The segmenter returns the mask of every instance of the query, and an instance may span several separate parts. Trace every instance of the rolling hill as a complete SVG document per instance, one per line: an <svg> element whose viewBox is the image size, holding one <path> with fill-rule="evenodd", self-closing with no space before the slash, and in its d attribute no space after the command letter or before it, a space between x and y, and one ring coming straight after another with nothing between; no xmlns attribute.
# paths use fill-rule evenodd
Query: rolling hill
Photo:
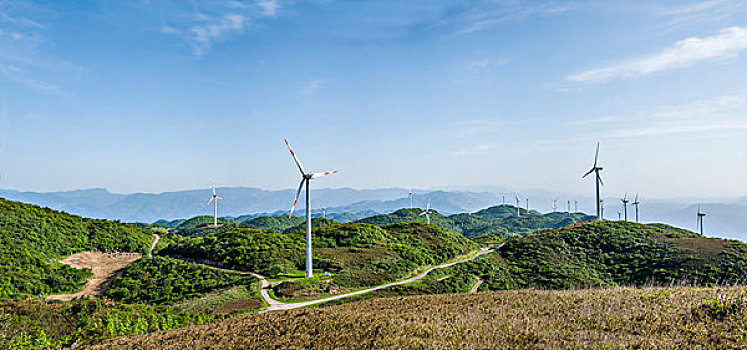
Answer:
<svg viewBox="0 0 747 350"><path fill-rule="evenodd" d="M91 271L75 269L59 263L59 260L73 253L92 250L138 252L147 254L153 239L152 232L133 225L101 220L87 219L41 207L0 199L0 297L16 296L24 294L51 294L72 292L82 288Z"/></svg>
<svg viewBox="0 0 747 350"><path fill-rule="evenodd" d="M563 213L559 212L542 214L508 205L500 205L481 210L474 213L463 213L445 216L436 212L430 215L432 223L448 231L461 234L467 237L476 237L481 235L496 234L504 236L511 236L522 235L546 229L565 226L573 223L593 220L594 217L580 213ZM425 221L425 217L420 215L424 211L420 209L401 209L392 213L374 216L358 220L358 222L383 225L399 222L418 221ZM521 214L517 217L517 209Z"/></svg>

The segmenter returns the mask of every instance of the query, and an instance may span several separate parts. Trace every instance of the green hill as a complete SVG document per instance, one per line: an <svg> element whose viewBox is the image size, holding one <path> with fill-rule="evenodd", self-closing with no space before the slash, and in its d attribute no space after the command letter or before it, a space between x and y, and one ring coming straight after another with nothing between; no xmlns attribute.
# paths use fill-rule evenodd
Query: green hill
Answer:
<svg viewBox="0 0 747 350"><path fill-rule="evenodd" d="M380 227L363 223L334 224L328 219L317 219L318 224L328 224L313 230L314 267L332 273L330 277L321 276L314 279L283 283L275 289L278 296L293 299L304 293L323 293L385 283L410 275L413 271L427 265L439 263L476 249L476 244L460 235L450 233L435 226L418 223L400 223ZM279 234L269 230L237 228L227 228L203 237L188 239L161 250L159 254L178 256L233 268L255 272L273 277L284 275L298 275L305 266L305 242L303 231L298 230L288 234Z"/></svg>
<svg viewBox="0 0 747 350"><path fill-rule="evenodd" d="M508 238L499 251L462 265L447 269L442 273L455 275L466 274L484 279L481 290L517 289L531 287L546 289L580 288L593 286L664 285L682 283L690 285L714 285L743 283L747 277L747 244L738 241L713 238L703 238L692 232L660 224L645 225L618 221L583 223L545 231L519 238Z"/></svg>
<svg viewBox="0 0 747 350"><path fill-rule="evenodd" d="M23 294L47 294L66 293L76 291L83 287L91 271L74 269L57 261L73 253L92 250L107 251L121 251L147 253L153 240L151 232L133 225L101 220L86 219L41 207L0 199L0 297L16 296Z"/></svg>
<svg viewBox="0 0 747 350"><path fill-rule="evenodd" d="M463 213L445 216L435 212L430 215L431 223L453 233L457 233L471 238L483 235L497 234L505 237L528 234L546 229L561 227L577 222L591 221L594 217L579 213L571 213L557 212L545 214L518 209L521 216L517 218L517 207L508 205L501 205L482 210L475 213ZM358 220L358 222L372 224L380 226L400 222L425 222L425 217L420 215L424 210L415 208L413 209L401 209L389 214L379 215Z"/></svg>
<svg viewBox="0 0 747 350"><path fill-rule="evenodd" d="M270 230L280 233L286 230L304 223L306 218L296 217L290 217L283 215L285 216L265 216L255 217L242 222L241 227L256 228Z"/></svg>

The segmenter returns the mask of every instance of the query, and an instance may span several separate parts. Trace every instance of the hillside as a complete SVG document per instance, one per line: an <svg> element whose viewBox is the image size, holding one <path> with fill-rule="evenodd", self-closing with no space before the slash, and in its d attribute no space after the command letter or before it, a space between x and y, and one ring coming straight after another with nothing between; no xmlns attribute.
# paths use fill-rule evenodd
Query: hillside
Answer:
<svg viewBox="0 0 747 350"><path fill-rule="evenodd" d="M58 262L70 254L86 251L117 251L136 252L147 254L153 239L151 232L131 225L108 221L87 219L41 207L0 199L0 297L17 296L21 294L54 294L74 292L83 288L85 279L91 275L90 270L78 270Z"/></svg>
<svg viewBox="0 0 747 350"><path fill-rule="evenodd" d="M543 214L507 205L491 207L474 213L463 213L445 216L435 212L430 215L431 223L451 232L461 234L467 237L477 237L483 235L496 234L504 236L522 235L546 229L561 227L577 222L591 221L594 217L580 213L572 213L558 212ZM379 225L385 225L398 222L423 222L427 219L420 215L424 210L415 208L416 209L401 209L389 214L378 215L362 219L357 222ZM517 216L517 210L519 211L521 216Z"/></svg>
<svg viewBox="0 0 747 350"><path fill-rule="evenodd" d="M675 288L619 288L598 290L544 291L531 290L494 292L465 295L439 295L378 299L318 309L305 309L263 314L239 316L210 324L127 338L112 339L89 349L182 349L189 348L212 349L266 349L279 348L308 349L611 349L742 349L747 323L747 290L743 287L717 288Z"/></svg>
<svg viewBox="0 0 747 350"><path fill-rule="evenodd" d="M338 293L346 290L390 282L408 276L415 270L428 265L439 263L477 249L476 244L460 235L450 233L435 226L418 223L401 223L380 227L362 223L335 224L327 219L318 219L318 223L327 225L315 228L313 234L314 258L317 278L298 281L287 281L274 288L276 296L287 299L306 298L327 293ZM237 269L255 272L273 277L302 275L301 271L304 267L304 235L300 230L287 234L279 234L268 230L237 228L228 228L206 236L186 240L160 251L159 254L182 257ZM329 272L332 276L322 276L324 271Z"/></svg>

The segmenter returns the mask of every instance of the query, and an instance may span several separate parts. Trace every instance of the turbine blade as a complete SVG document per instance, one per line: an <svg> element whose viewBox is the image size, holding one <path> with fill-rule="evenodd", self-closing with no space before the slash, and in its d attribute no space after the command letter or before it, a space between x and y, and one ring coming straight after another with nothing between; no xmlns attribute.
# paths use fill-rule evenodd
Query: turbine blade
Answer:
<svg viewBox="0 0 747 350"><path fill-rule="evenodd" d="M429 211L430 207L431 200L429 199L427 203L426 212L427 213Z"/></svg>
<svg viewBox="0 0 747 350"><path fill-rule="evenodd" d="M217 196L216 195L216 199L224 200L223 199L223 197Z"/></svg>
<svg viewBox="0 0 747 350"><path fill-rule="evenodd" d="M313 173L311 176L312 179L318 178L320 177L338 173L337 169L332 171L325 172Z"/></svg>
<svg viewBox="0 0 747 350"><path fill-rule="evenodd" d="M584 178L588 176L589 175L594 172L595 169L593 168L590 170L581 177Z"/></svg>
<svg viewBox="0 0 747 350"><path fill-rule="evenodd" d="M212 198L205 204L207 205L211 204L214 199L214 197L210 197Z"/></svg>
<svg viewBox="0 0 747 350"><path fill-rule="evenodd" d="M594 167L595 169L597 166L600 143L598 142L597 144L595 156Z"/></svg>
<svg viewBox="0 0 747 350"><path fill-rule="evenodd" d="M424 211L420 213L419 216L422 216L426 214L426 212Z"/></svg>
<svg viewBox="0 0 747 350"><path fill-rule="evenodd" d="M301 191L306 180L307 179L302 179L296 194L294 200L292 207L290 211L289 218L291 218L296 206L298 198L299 198L300 194Z"/></svg>
<svg viewBox="0 0 747 350"><path fill-rule="evenodd" d="M289 143L286 138L286 140L284 140L298 167L301 173L305 176L306 172L302 164L291 147Z"/></svg>
<svg viewBox="0 0 747 350"><path fill-rule="evenodd" d="M597 178L601 185L604 186L604 183L601 177L602 176L597 175Z"/></svg>

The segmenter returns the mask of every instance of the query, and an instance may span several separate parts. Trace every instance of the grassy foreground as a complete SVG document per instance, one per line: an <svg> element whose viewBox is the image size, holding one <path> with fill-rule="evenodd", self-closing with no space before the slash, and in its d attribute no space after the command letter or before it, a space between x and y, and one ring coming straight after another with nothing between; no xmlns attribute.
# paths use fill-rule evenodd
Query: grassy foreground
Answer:
<svg viewBox="0 0 747 350"><path fill-rule="evenodd" d="M243 315L209 324L126 338L111 339L91 349L307 349L337 349L344 348L367 349L570 349L741 349L747 341L747 287L709 288L680 287L635 289L621 288L566 291L550 291L528 290L491 292L467 295L434 295L390 298L364 301L317 309L305 309L263 314Z"/></svg>

